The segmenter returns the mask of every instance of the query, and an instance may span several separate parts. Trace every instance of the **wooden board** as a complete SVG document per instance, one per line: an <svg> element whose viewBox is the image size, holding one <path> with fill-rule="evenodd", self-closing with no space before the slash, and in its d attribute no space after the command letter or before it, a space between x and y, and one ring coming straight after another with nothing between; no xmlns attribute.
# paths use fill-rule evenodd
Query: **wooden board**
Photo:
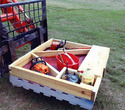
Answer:
<svg viewBox="0 0 125 110"><path fill-rule="evenodd" d="M15 66L11 66L11 75L13 75L27 80L38 83L39 84L41 84L52 88L66 92L74 95L79 96L83 98L85 98L91 100L91 92L93 89L93 87L88 85L84 84L84 86L82 86L78 84L74 83L64 80L60 79L50 76L46 75L36 72L23 68Z"/></svg>
<svg viewBox="0 0 125 110"><path fill-rule="evenodd" d="M46 63L49 68L50 73L54 76L56 77L59 73L59 71L58 71L52 66L48 63L46 61ZM33 59L34 58L41 57L33 53L31 54ZM22 68L24 66L23 64Z"/></svg>
<svg viewBox="0 0 125 110"><path fill-rule="evenodd" d="M43 57L47 56L45 57L51 56L55 56L59 53L64 53L64 51L62 50L55 50L51 51L38 51L33 53L39 56ZM74 54L75 55L85 55L91 50L89 49L78 49L74 50L65 50L65 52Z"/></svg>
<svg viewBox="0 0 125 110"><path fill-rule="evenodd" d="M66 46L64 47L71 48L75 48L80 47L78 48L87 47L91 47L91 45L84 44L72 42L70 41L66 41ZM53 39L53 41L60 41L58 42L62 41L58 39Z"/></svg>
<svg viewBox="0 0 125 110"><path fill-rule="evenodd" d="M37 84L33 82L31 83L30 81L26 80L23 79L12 75L10 75L10 81L14 86L18 87L22 87L27 90L32 90L37 93L39 93L37 94L44 93L42 94L48 97L50 97L50 101L51 99L51 97L55 97L56 99L61 101L64 100L68 102L73 105L78 105L82 108L89 110L92 110L94 103L93 101L83 98L70 94L69 94L65 92L54 89L43 85Z"/></svg>
<svg viewBox="0 0 125 110"><path fill-rule="evenodd" d="M31 54L34 53L35 51L42 51L44 50L52 44L52 39L49 40L41 45L32 50L33 50L27 53L26 55L23 56L18 59L15 61L9 67L11 67L11 66L18 66L21 67L23 66L26 64L31 60L30 58L31 58ZM29 59L28 59L29 58Z"/></svg>
<svg viewBox="0 0 125 110"><path fill-rule="evenodd" d="M93 72L96 77L102 77L103 75L103 71L106 66L109 55L109 53L110 49L105 47L95 46L96 45L92 46L91 51L90 50L85 59L80 66L78 70L80 71L83 70L84 71L88 68L90 68Z"/></svg>
<svg viewBox="0 0 125 110"><path fill-rule="evenodd" d="M92 91L94 95L93 98L95 99L91 99L95 101L99 88L102 80L102 78L98 77L97 76L96 81L94 85L94 87Z"/></svg>

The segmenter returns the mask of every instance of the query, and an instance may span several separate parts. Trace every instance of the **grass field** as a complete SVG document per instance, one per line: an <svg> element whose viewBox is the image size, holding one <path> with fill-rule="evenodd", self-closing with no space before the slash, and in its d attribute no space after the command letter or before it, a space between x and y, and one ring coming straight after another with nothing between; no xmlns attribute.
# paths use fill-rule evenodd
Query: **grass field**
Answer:
<svg viewBox="0 0 125 110"><path fill-rule="evenodd" d="M66 39L71 41L76 42L92 45L97 45L110 47L111 49L110 55L107 67L107 71L103 80L93 109L96 110L125 110L125 1L123 0L53 0L47 0L47 8L48 24L49 38L53 38ZM12 86L9 82L8 75L6 77L0 80L0 110L23 110L21 109L28 110L81 110L81 108L77 106L72 106L67 102L63 101L59 101L54 98L50 98L46 97L41 94L40 95L23 89L24 88L17 88ZM21 50L17 50L19 54L23 54L24 52L22 48Z"/></svg>

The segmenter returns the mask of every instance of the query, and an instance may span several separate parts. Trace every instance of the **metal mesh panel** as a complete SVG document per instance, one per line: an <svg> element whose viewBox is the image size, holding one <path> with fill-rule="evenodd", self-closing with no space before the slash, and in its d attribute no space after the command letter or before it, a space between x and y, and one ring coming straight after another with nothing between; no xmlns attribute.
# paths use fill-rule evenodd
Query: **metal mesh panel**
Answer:
<svg viewBox="0 0 125 110"><path fill-rule="evenodd" d="M31 49L35 48L43 42L48 40L47 28L47 24L46 5L46 0L42 0L26 1L18 3L6 3L5 1L9 1L9 0L0 0L1 5L0 6L0 75L1 77L4 73L8 72L8 65L17 59L16 49L30 42L31 44ZM4 1L4 4L1 3L3 1Z"/></svg>
<svg viewBox="0 0 125 110"><path fill-rule="evenodd" d="M1 26L7 29L7 31L1 33L5 36L13 37L13 38L18 35L29 31L43 24L42 23L42 22L44 18L45 15L46 17L46 13L43 9L47 7L43 7L43 2L45 1L41 0L36 0L34 1L24 2L16 3L12 3L0 5L1 11L0 13L3 13L3 16L0 16L1 17L1 21L2 21L4 25ZM23 12L20 11L19 6L22 6L23 10Z"/></svg>

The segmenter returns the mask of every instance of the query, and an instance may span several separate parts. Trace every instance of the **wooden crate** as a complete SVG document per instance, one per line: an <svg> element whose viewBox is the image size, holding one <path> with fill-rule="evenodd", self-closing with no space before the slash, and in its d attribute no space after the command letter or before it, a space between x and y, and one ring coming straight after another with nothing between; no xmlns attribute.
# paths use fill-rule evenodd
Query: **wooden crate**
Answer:
<svg viewBox="0 0 125 110"><path fill-rule="evenodd" d="M92 49L84 49L66 50L66 52L74 53L72 54L77 55L86 55L85 59L82 62L78 69L79 71L83 70L83 71L87 69L87 68L91 68L94 73L95 77L95 82L93 86L82 83L78 84L74 83L61 79L62 73L63 75L66 69L65 67L60 71L56 70L53 66L48 63L47 64L50 70L50 73L54 76L50 76L46 75L36 72L30 70L23 67L26 65L31 61L31 58L40 57L44 57L55 56L59 53L63 53L63 51L61 50L43 51L47 48L50 47L53 41L61 41L57 39L51 39L46 42L42 44L36 48L20 58L14 62L9 66L10 71L10 75L21 78L25 80L51 88L71 94L75 96L87 99L94 102L96 98L99 88L101 81L105 71L110 49L106 47L102 47L94 45L91 45L93 46L77 43L67 41L66 46L66 47L70 48L81 47L79 48L85 47L89 47ZM77 70L69 69L69 71L73 71L75 72Z"/></svg>

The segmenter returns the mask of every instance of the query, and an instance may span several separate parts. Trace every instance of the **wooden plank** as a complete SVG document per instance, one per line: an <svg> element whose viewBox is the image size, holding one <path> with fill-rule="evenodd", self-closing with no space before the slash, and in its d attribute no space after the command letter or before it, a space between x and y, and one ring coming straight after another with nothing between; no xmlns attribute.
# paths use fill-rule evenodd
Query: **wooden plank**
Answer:
<svg viewBox="0 0 125 110"><path fill-rule="evenodd" d="M52 73L52 75L56 77L59 73L59 71L58 71L52 66L48 63L47 64L48 68L49 66L50 73Z"/></svg>
<svg viewBox="0 0 125 110"><path fill-rule="evenodd" d="M46 49L48 46L49 48L52 43L53 39L51 39L49 40L36 48L28 53L22 57L21 57L11 64L10 67L12 65L16 66L20 66L21 67L28 63L30 60L31 59L28 59L30 55L31 57L31 53L37 52L40 53L37 51L42 51ZM78 54L87 54L88 53L90 49L79 49L77 50L68 50L65 52L70 52L77 55ZM51 52L54 54L56 54L56 51ZM59 50L59 53L61 51L63 54L63 51L62 50ZM39 56L41 55L34 53ZM44 55L46 53L45 51Z"/></svg>
<svg viewBox="0 0 125 110"><path fill-rule="evenodd" d="M12 66L17 66L21 67L25 65L29 62L31 61L31 54L29 53L21 57L15 61L10 65L9 64L9 68Z"/></svg>
<svg viewBox="0 0 125 110"><path fill-rule="evenodd" d="M47 41L42 44L34 49L32 52L39 51L43 51L47 48L51 46L53 39L51 39Z"/></svg>
<svg viewBox="0 0 125 110"><path fill-rule="evenodd" d="M81 71L81 70L85 71L87 68L91 68L91 69L96 77L102 77L103 75L103 71L106 65L109 55L109 53L110 49L105 47L96 46L92 46L91 50L89 52L84 60L80 66L78 70Z"/></svg>
<svg viewBox="0 0 125 110"><path fill-rule="evenodd" d="M21 67L28 63L31 59L27 59L30 58L31 58L31 53L33 53L35 51L39 51L44 50L51 45L52 41L52 39L49 40L41 45L37 47L31 51L29 52L25 55L19 58L10 65L9 66L9 67L14 66L20 66Z"/></svg>
<svg viewBox="0 0 125 110"><path fill-rule="evenodd" d="M101 82L102 78L98 77L97 77L95 82L94 87L92 91L92 92L96 94L94 95L92 100L95 101L97 95Z"/></svg>
<svg viewBox="0 0 125 110"><path fill-rule="evenodd" d="M66 67L64 67L56 77L57 78L59 78L60 79L66 70Z"/></svg>
<svg viewBox="0 0 125 110"><path fill-rule="evenodd" d="M97 77L95 83L93 87L94 87L92 91L91 98L92 101L94 102L96 98L98 92L101 82L102 78L101 77ZM85 84L81 82L80 85L84 86Z"/></svg>
<svg viewBox="0 0 125 110"><path fill-rule="evenodd" d="M62 76L62 74L63 76L66 70L66 67L64 67L56 77L57 78L61 78ZM71 73L77 73L75 74L79 75L77 71L77 70L69 68L68 67L68 72Z"/></svg>
<svg viewBox="0 0 125 110"><path fill-rule="evenodd" d="M32 58L36 58L39 57L39 56L33 53L31 53Z"/></svg>
<svg viewBox="0 0 125 110"><path fill-rule="evenodd" d="M91 45L84 44L72 42L70 41L66 41L66 43L65 47L70 48L83 47L91 47ZM60 42L62 40L57 39L53 39L53 41L57 41Z"/></svg>
<svg viewBox="0 0 125 110"><path fill-rule="evenodd" d="M27 80L40 84L50 87L55 89L60 90L64 92L68 93L84 98L91 100L91 92L93 89L93 87L91 86L86 85L82 86L79 84L74 83L64 80L60 79L50 76L38 73L39 72L30 71L32 70L27 70L27 69L15 66L11 66L11 75L13 75Z"/></svg>
<svg viewBox="0 0 125 110"><path fill-rule="evenodd" d="M17 66L22 67L24 66L31 61L31 58L39 57L33 53L29 53L21 57L14 62L10 65L9 66L9 67L13 66Z"/></svg>
<svg viewBox="0 0 125 110"><path fill-rule="evenodd" d="M25 55L18 59L10 65L9 66L9 67L13 66L17 66L22 67L29 63L31 60L31 58L34 58L39 57L33 53L29 53Z"/></svg>
<svg viewBox="0 0 125 110"><path fill-rule="evenodd" d="M26 60L28 56L29 57L31 54L31 53L45 50L48 46L49 48L52 43L53 39L51 39L41 45L37 47L22 57L21 57L11 64L10 66L13 65L17 66L15 65L17 65L21 67L23 65L28 63L29 61L30 60ZM67 50L67 52L72 52L73 54L87 54L89 51L89 49L80 49L76 50ZM71 42L72 44L74 43L72 42ZM82 45L81 43L80 45ZM68 42L68 41L67 40L67 42ZM54 54L54 51L53 52ZM79 53L77 53L77 52L78 52Z"/></svg>
<svg viewBox="0 0 125 110"><path fill-rule="evenodd" d="M29 63L31 60L31 58L35 58L40 56L37 56L37 55L33 53L28 53L30 54L27 54L19 59L15 61L15 62L10 65L9 64L9 68L11 68L11 66L15 66L22 67ZM50 72L53 76L57 76L59 74L59 70L58 72L54 67L47 63L47 65L49 68Z"/></svg>
<svg viewBox="0 0 125 110"><path fill-rule="evenodd" d="M54 50L52 51L38 51L34 52L35 54L39 56L43 57L47 56L45 57L54 56L55 56L59 53L64 53L63 50ZM75 55L85 55L91 50L89 49L77 49L73 50L65 50L65 52L74 54Z"/></svg>

